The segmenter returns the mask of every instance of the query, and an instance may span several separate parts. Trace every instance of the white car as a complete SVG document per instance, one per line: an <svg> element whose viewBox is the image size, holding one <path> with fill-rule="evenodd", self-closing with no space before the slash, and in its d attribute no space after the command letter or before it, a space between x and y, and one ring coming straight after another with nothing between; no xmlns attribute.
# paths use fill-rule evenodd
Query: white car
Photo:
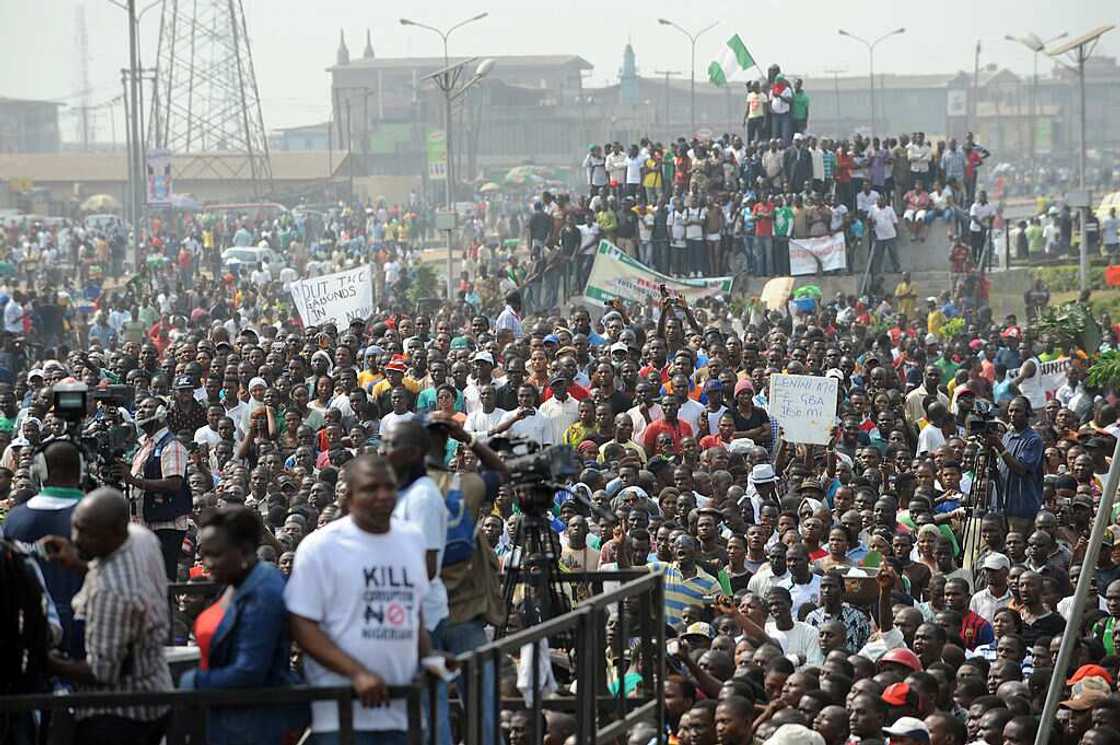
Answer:
<svg viewBox="0 0 1120 745"><path fill-rule="evenodd" d="M238 270L245 275L254 270L259 264L266 263L273 278L277 279L281 271L286 265L285 259L278 253L271 248L251 247L231 247L223 251L222 256L223 267L231 271Z"/></svg>

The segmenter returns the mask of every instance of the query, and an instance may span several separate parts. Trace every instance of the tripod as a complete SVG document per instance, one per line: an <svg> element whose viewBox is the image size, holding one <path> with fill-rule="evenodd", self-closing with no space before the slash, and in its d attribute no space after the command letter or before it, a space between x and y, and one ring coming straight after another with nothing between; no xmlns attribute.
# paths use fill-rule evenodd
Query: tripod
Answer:
<svg viewBox="0 0 1120 745"><path fill-rule="evenodd" d="M509 630L511 618L515 605L520 606L520 626L525 629L571 610L571 603L559 580L560 570L559 560L561 551L559 537L552 529L547 517L523 512L510 555L515 561L506 567L506 575L503 582L503 600L506 610L505 619L494 635L499 638Z"/></svg>
<svg viewBox="0 0 1120 745"><path fill-rule="evenodd" d="M971 570L979 555L981 546L981 530L983 518L990 513L1003 517L1006 525L1003 497L998 487L998 460L992 448L980 437L974 437L973 441L978 448L975 472L976 476L970 490L963 533L963 566Z"/></svg>

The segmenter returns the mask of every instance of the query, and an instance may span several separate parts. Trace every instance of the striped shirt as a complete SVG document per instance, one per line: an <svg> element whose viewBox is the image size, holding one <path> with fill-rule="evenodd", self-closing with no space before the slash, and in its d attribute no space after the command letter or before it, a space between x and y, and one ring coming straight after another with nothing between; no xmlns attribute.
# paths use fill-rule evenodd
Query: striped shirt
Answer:
<svg viewBox="0 0 1120 745"><path fill-rule="evenodd" d="M515 311L511 306L507 305L495 320L495 331L511 330L515 339L519 338L523 336L523 329L520 314Z"/></svg>
<svg viewBox="0 0 1120 745"><path fill-rule="evenodd" d="M681 624L686 607L693 605L703 606L705 598L721 592L721 587L718 581L696 566L696 575L690 578L685 578L677 564L671 563L651 562L651 568L663 570L665 614L665 624L675 627Z"/></svg>
<svg viewBox="0 0 1120 745"><path fill-rule="evenodd" d="M165 572L159 541L150 530L130 523L126 541L110 555L91 561L81 589L72 604L77 618L85 620L85 644L88 664L101 685L91 686L86 690L109 692L157 692L173 690L169 669L163 654L163 641L167 638L169 618ZM108 714L136 720L149 721L159 718L167 711L167 706L127 706L109 710L80 709L75 716L80 719L100 714Z"/></svg>
<svg viewBox="0 0 1120 745"><path fill-rule="evenodd" d="M176 439L166 445L161 453L160 460L162 477L166 479L175 476L186 477L188 454L186 448ZM141 435L141 445L133 457L131 472L135 477L143 478L145 464L158 444L170 430L164 427L151 436ZM185 514L177 517L173 520L145 524L151 530L187 530L189 523L189 516ZM142 500L142 491L135 489L133 499Z"/></svg>
<svg viewBox="0 0 1120 745"><path fill-rule="evenodd" d="M827 150L822 154L824 180L827 181L832 179L836 164L836 155L831 151Z"/></svg>

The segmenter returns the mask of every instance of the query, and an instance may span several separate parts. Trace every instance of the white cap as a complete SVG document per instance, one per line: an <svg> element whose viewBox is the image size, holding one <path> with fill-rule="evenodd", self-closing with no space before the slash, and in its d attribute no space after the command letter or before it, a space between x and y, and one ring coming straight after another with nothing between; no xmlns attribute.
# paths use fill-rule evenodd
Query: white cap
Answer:
<svg viewBox="0 0 1120 745"><path fill-rule="evenodd" d="M1010 562L1008 557L1002 553L992 552L986 555L982 562L981 569L1006 570L1010 568Z"/></svg>
<svg viewBox="0 0 1120 745"><path fill-rule="evenodd" d="M777 479L775 472L772 465L768 463L761 463L753 466L750 476L750 482L754 484L765 483L774 483Z"/></svg>

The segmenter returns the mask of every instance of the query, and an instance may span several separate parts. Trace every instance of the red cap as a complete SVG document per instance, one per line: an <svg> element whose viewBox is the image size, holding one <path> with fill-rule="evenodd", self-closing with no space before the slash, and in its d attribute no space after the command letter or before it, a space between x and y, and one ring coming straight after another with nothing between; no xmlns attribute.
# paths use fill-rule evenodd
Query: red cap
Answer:
<svg viewBox="0 0 1120 745"><path fill-rule="evenodd" d="M1113 683L1112 675L1102 666L1091 664L1086 664L1078 668L1073 675L1065 682L1069 685L1075 684L1088 677L1098 677L1103 679L1111 686Z"/></svg>
<svg viewBox="0 0 1120 745"><path fill-rule="evenodd" d="M886 703L893 706L902 706L907 705L909 696L911 689L909 685L903 682L889 685L885 690L882 696L882 700Z"/></svg>
<svg viewBox="0 0 1120 745"><path fill-rule="evenodd" d="M887 662L900 664L909 668L915 671L923 671L923 666L917 655L909 649L904 647L888 650L879 660L880 664Z"/></svg>
<svg viewBox="0 0 1120 745"><path fill-rule="evenodd" d="M389 363L385 365L385 369L389 371L394 371L403 373L407 371L407 366L403 355L395 354L392 357Z"/></svg>

